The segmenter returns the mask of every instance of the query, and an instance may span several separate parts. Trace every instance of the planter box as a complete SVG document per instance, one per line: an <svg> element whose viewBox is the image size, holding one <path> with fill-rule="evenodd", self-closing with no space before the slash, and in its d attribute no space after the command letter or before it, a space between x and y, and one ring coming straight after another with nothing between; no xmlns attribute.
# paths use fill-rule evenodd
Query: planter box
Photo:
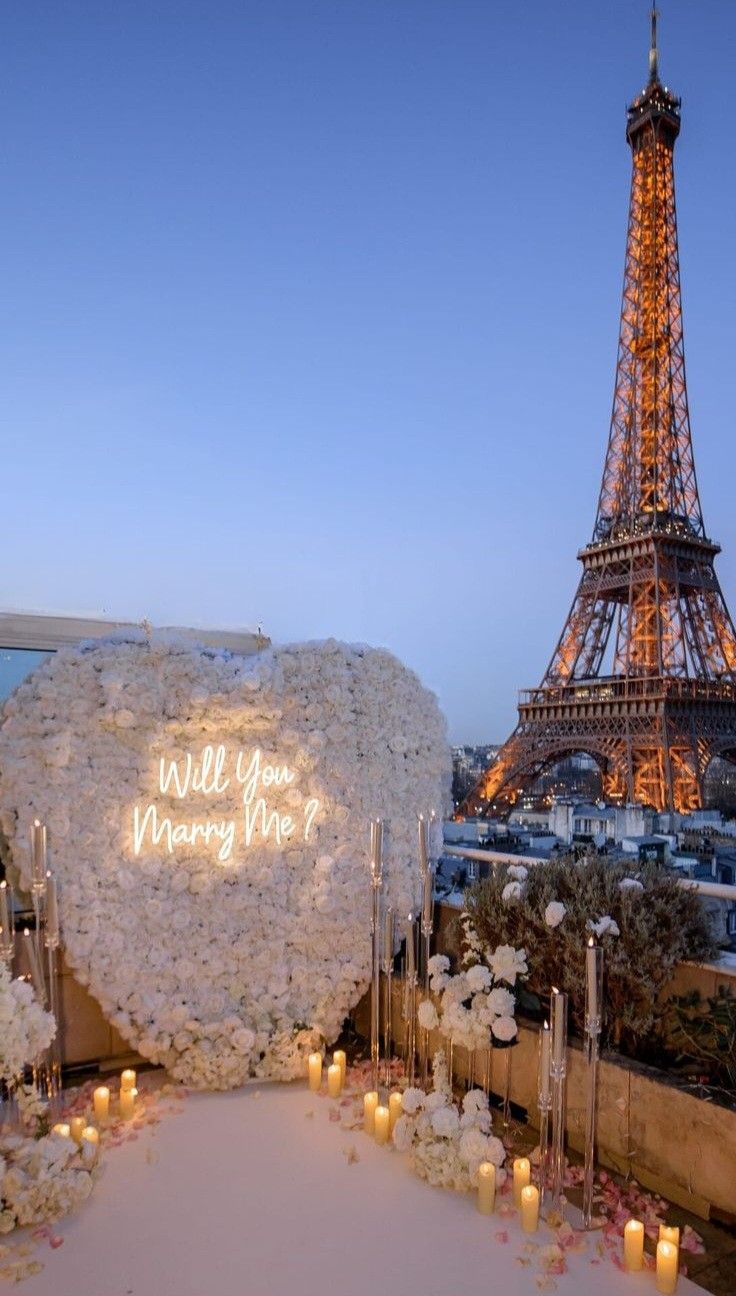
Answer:
<svg viewBox="0 0 736 1296"><path fill-rule="evenodd" d="M700 1098L684 1090L665 1073L615 1055L604 1054L599 1069L598 1163L635 1178L646 1188L660 1194L705 1220L714 1211L726 1220L736 1220L736 1110ZM525 1110L531 1127L538 1128L537 1087L538 1055L538 1027L520 1022L518 1042L511 1050L492 1050L491 1091L501 1097L506 1054L510 1054L510 1092L512 1103ZM568 1053L567 1126L569 1144L577 1151L584 1150L585 1064L581 1047L573 1040ZM394 980L392 1021L395 1044L399 1052L403 1039L403 1023L401 1019L401 981ZM368 1038L370 1032L369 995L364 998L355 1015L356 1028ZM468 1060L465 1050L454 1049L453 1074L461 1082L467 1078ZM475 1082L484 1075L488 1060L486 1051L475 1052ZM438 1031L430 1033L430 1052L446 1046Z"/></svg>

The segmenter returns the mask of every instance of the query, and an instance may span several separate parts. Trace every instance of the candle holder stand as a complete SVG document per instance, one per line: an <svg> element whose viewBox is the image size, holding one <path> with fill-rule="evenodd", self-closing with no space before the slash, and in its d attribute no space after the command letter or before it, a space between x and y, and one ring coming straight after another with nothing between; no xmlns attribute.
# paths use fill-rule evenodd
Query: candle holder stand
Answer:
<svg viewBox="0 0 736 1296"><path fill-rule="evenodd" d="M395 929L394 922L394 913L392 907L387 907L384 914L382 958L382 969L384 977L384 1084L390 1089L391 1083L391 1063L393 1047L392 1024L394 948Z"/></svg>
<svg viewBox="0 0 736 1296"><path fill-rule="evenodd" d="M484 1050L482 1082L482 1088L486 1095L490 1098L491 1076L491 1065L492 1049L490 1045Z"/></svg>
<svg viewBox="0 0 736 1296"><path fill-rule="evenodd" d="M540 1093L538 1097L540 1124L539 1155L539 1176L540 1212L544 1209L549 1186L550 1143L549 1138L550 1114L552 1103L549 1091L546 1096Z"/></svg>
<svg viewBox="0 0 736 1296"><path fill-rule="evenodd" d="M429 965L431 954L431 942L433 927L434 900L432 895L428 919L425 915L425 908L423 904L421 923L422 957L423 998L427 1001L431 999ZM426 1091L429 1079L430 1047L429 1043L430 1035L429 1029L422 1029L421 1036L421 1085ZM433 891L433 875L430 871L427 875Z"/></svg>
<svg viewBox="0 0 736 1296"><path fill-rule="evenodd" d="M416 950L417 923L410 914L406 928L405 983L404 1006L404 1066L409 1086L414 1087L416 1080L416 1017L418 980L417 973Z"/></svg>
<svg viewBox="0 0 736 1296"><path fill-rule="evenodd" d="M552 1038L551 1083L551 1104L552 1128L550 1158L550 1190L547 1216L561 1220L564 1216L566 1201L564 1193L565 1159L566 1089L567 1061L567 994L553 992L551 1003Z"/></svg>
<svg viewBox="0 0 736 1296"><path fill-rule="evenodd" d="M5 880L0 885L0 958L10 967L14 958L15 946L14 913L12 890Z"/></svg>
<svg viewBox="0 0 736 1296"><path fill-rule="evenodd" d="M601 1015L603 971L603 949L591 942L586 951L587 960L585 1034L586 1078L586 1103L585 1148L582 1216L584 1229L589 1230L599 1226L593 1222L593 1203L596 1135L599 1050L602 1021Z"/></svg>
<svg viewBox="0 0 736 1296"><path fill-rule="evenodd" d="M39 849L34 845L33 867L34 873L31 890L35 924L32 940L33 948L28 950L32 962L34 987L42 1006L53 1014L56 1024L56 1031L53 1042L32 1067L33 1083L39 1095L53 1107L60 1091L61 1071L58 1046L59 1026L57 1011L56 952L59 942L58 933L51 933L48 926L46 854L46 831L44 826L39 833L41 844ZM32 830L32 841L38 840L34 836L34 831L39 829L37 823Z"/></svg>
<svg viewBox="0 0 736 1296"><path fill-rule="evenodd" d="M429 966L434 917L434 875L429 856L429 824L421 814L418 819L418 851L422 891L421 902L420 927L421 938L420 949L420 969L422 978L423 998L428 1001L430 997L430 985ZM420 1035L420 1071L422 1088L427 1089L429 1078L429 1030L422 1028Z"/></svg>
<svg viewBox="0 0 736 1296"><path fill-rule="evenodd" d="M57 966L59 938L51 935L47 932L45 940L46 948L49 993L48 997L49 1009L53 1015L56 1023L56 1032L48 1050L46 1061L48 1096L54 1110L57 1106L61 1090L61 1055L60 1040L62 1029L58 989L58 970Z"/></svg>
<svg viewBox="0 0 736 1296"><path fill-rule="evenodd" d="M503 1083L504 1087L503 1102L503 1118L504 1134L508 1134L511 1129L511 1061L512 1049L510 1045L508 1048L500 1048L504 1056L504 1078Z"/></svg>
<svg viewBox="0 0 736 1296"><path fill-rule="evenodd" d="M371 1055L372 1089L377 1092L379 1083L380 1043L380 989L381 943L380 913L381 905L383 824L381 820L373 820L371 824L370 844L371 850L372 913L371 922L372 947L371 990Z"/></svg>

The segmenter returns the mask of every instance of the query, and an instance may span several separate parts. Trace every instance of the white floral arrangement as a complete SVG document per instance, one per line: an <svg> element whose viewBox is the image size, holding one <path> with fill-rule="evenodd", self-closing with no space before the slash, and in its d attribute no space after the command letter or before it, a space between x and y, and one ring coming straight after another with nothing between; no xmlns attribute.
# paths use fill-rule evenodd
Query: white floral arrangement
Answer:
<svg viewBox="0 0 736 1296"><path fill-rule="evenodd" d="M503 1183L505 1151L502 1141L492 1134L492 1123L487 1094L475 1088L466 1093L459 1108L453 1100L444 1051L437 1051L433 1063L433 1087L429 1092L413 1087L405 1089L403 1096L403 1111L394 1128L393 1141L398 1151L410 1151L414 1172L433 1185L463 1192L477 1187L479 1165L485 1161L492 1162L497 1168L499 1185Z"/></svg>
<svg viewBox="0 0 736 1296"><path fill-rule="evenodd" d="M55 1035L56 1025L54 1017L40 1005L30 982L13 977L4 961L0 959L0 1079L13 1087L17 1085L25 1067L37 1061L50 1044Z"/></svg>
<svg viewBox="0 0 736 1296"><path fill-rule="evenodd" d="M66 959L129 1045L191 1087L230 1089L252 1076L289 1079L305 1070L304 1056L316 1039L333 1040L370 981L368 823L375 816L389 822L385 864L385 901L402 914L416 907L415 833L417 811L437 810L432 855L440 853L442 815L449 806L450 760L444 721L433 695L391 653L332 641L275 648L247 657L185 643L162 632L140 631L88 642L50 656L5 702L0 729L0 824L25 887L30 881L28 826L34 815L47 825L50 851L59 886ZM246 842L245 784L237 779L257 753L263 816ZM179 796L188 767L193 781ZM203 771L209 749L209 783Z"/></svg>
<svg viewBox="0 0 736 1296"><path fill-rule="evenodd" d="M449 974L450 962L446 955L435 955L429 960L430 989L436 1000L427 999L420 1003L417 1014L420 1027L429 1031L437 1029L455 1046L465 1047L469 1052L510 1045L517 1038L518 1028L515 1018L516 998L515 990L527 971L526 952L507 945L498 946L494 949L483 949L468 914L464 912L461 918L464 935L464 966L454 975Z"/></svg>
<svg viewBox="0 0 736 1296"><path fill-rule="evenodd" d="M22 1083L15 1088L14 1095L18 1110L21 1126L26 1133L31 1134L34 1138L48 1133L49 1128L49 1102L41 1096L35 1084L29 1083Z"/></svg>
<svg viewBox="0 0 736 1296"><path fill-rule="evenodd" d="M52 1133L39 1139L13 1135L0 1137L0 1234L9 1234L15 1227L39 1224L57 1219L76 1210L91 1194L97 1161L97 1149L84 1141L79 1145L64 1135Z"/></svg>

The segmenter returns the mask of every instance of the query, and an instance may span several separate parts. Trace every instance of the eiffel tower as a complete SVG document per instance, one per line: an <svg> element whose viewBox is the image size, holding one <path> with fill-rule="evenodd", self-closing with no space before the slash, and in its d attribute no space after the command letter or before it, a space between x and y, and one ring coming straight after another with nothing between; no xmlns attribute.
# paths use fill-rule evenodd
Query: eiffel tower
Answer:
<svg viewBox="0 0 736 1296"><path fill-rule="evenodd" d="M600 766L605 798L685 811L702 806L704 773L714 755L736 761L736 633L713 566L720 547L706 535L695 473L686 388L673 163L674 145L680 130L680 101L661 83L658 70L657 11L652 9L648 84L628 108L626 134L633 162L616 380L609 439L592 541L577 554L584 570L567 620L540 687L521 693L517 727L458 813L489 814L510 807L544 769L577 752L589 753Z"/></svg>

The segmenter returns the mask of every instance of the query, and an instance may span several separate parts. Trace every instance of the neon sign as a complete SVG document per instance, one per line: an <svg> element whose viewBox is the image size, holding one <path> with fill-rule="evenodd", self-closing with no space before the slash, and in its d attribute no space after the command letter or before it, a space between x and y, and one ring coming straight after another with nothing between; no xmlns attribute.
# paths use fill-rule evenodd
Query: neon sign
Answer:
<svg viewBox="0 0 736 1296"><path fill-rule="evenodd" d="M257 842L271 842L278 847L297 837L307 843L321 802L313 796L287 814L270 800L280 789L294 787L299 775L287 765L267 762L258 748L249 753L242 749L230 754L224 744L205 746L198 760L189 751L182 760L160 757L158 789L160 796L182 802L192 797L221 797L230 789L237 794L242 807L239 835L237 819L211 817L178 819L155 802L133 808L133 852L137 857L146 846L163 848L166 854L173 854L177 846L216 845L218 861L228 863L238 841L247 848Z"/></svg>

